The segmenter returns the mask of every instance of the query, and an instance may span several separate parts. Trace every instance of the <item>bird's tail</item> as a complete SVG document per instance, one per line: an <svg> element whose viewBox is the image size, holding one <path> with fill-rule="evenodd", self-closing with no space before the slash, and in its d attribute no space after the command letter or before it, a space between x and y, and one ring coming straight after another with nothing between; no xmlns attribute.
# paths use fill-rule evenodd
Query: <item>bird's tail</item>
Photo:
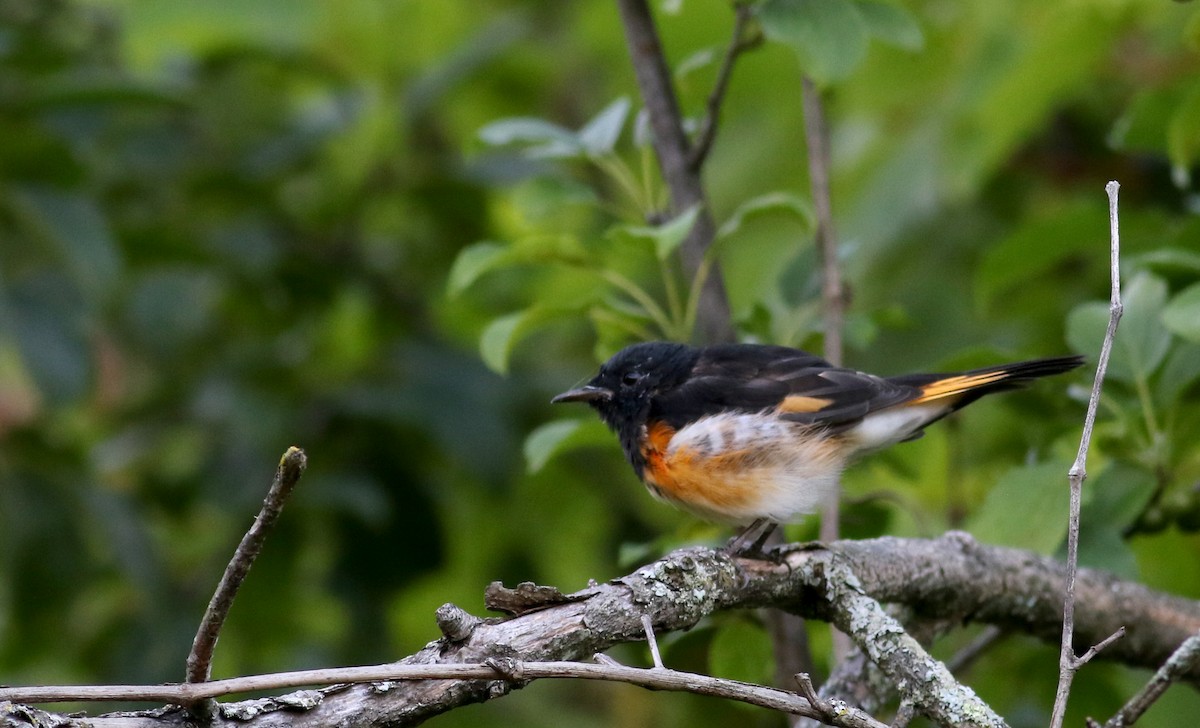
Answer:
<svg viewBox="0 0 1200 728"><path fill-rule="evenodd" d="M891 378L892 382L918 387L921 393L918 397L904 404L913 405L942 401L956 409L964 406L987 394L1016 388L1033 379L1063 373L1081 366L1085 360L1079 356L1064 356L1013 363L983 368L956 374L931 374L913 375Z"/></svg>

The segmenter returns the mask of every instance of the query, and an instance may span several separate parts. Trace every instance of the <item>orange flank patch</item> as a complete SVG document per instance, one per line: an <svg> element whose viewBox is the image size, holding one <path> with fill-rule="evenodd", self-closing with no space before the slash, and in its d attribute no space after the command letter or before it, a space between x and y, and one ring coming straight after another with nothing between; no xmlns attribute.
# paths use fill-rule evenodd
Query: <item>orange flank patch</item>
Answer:
<svg viewBox="0 0 1200 728"><path fill-rule="evenodd" d="M828 399L798 395L793 395L785 397L778 407L778 410L783 413L806 413L817 412L832 403L832 400Z"/></svg>
<svg viewBox="0 0 1200 728"><path fill-rule="evenodd" d="M701 453L690 447L668 448L675 433L674 429L660 422L649 426L641 451L646 460L644 475L646 483L656 496L690 510L721 520L728 519L732 513L744 508L762 495L761 473L752 467L753 453L748 449L729 450L713 454Z"/></svg>
<svg viewBox="0 0 1200 728"><path fill-rule="evenodd" d="M916 405L961 394L970 390L1006 379L1010 374L1006 371L1000 370L986 373L970 375L959 375L935 381L922 387L922 394L918 397L905 403L907 405Z"/></svg>
<svg viewBox="0 0 1200 728"><path fill-rule="evenodd" d="M677 430L660 423L648 423L640 443L640 453L644 459L643 478L652 495L709 520L746 524L759 517L787 523L818 508L834 490L849 449L840 437L816 437L812 428L780 419L775 413L733 413L703 417Z"/></svg>

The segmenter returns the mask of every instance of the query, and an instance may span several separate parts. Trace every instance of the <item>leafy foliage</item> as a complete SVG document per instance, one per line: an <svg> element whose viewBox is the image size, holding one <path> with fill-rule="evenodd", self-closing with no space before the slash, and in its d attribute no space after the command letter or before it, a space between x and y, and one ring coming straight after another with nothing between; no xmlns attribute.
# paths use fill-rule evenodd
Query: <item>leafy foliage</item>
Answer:
<svg viewBox="0 0 1200 728"><path fill-rule="evenodd" d="M697 210L671 217L615 16L601 0L555 6L457 0L429 3L220 2L129 7L100 0L10 0L0 5L0 473L0 673L4 682L178 680L194 624L286 445L306 447L311 468L238 601L217 652L216 675L392 659L434 637L432 610L447 600L477 611L487 582L533 580L577 588L671 545L725 534L647 499L599 422L545 404L620 346L640 338L692 339L700 280L684 277L677 253ZM802 71L826 88L834 155L834 199L849 290L848 361L879 373L963 368L1072 349L1093 359L1107 312L1107 178L1121 180L1126 305L1085 486L1083 561L1194 599L1200 475L1200 225L1195 221L1198 108L1193 56L1200 11L1187 3L1085 4L755 0L753 32L769 41L738 61L704 176L719 238L707 265L720 265L742 337L819 349L820 311L798 92ZM918 440L872 458L847 473L846 534L928 535L963 526L985 539L1054 553L1061 546L1061 503L1090 377L1084 374L979 404ZM695 698L650 696L620 686L542 685L483 709L489 722L696 725L776 719ZM659 16L690 129L699 124L731 24L728 4L693 0ZM1043 725L1056 651L1022 642L985 655L970 681L1001 713ZM765 637L744 614L663 642L675 667L764 680ZM1108 713L1144 676L1092 664L1078 677L1069 720ZM1142 722L1170 726L1198 710L1195 695L1179 690ZM439 719L475 725L479 713ZM819 658L828 635L813 630Z"/></svg>

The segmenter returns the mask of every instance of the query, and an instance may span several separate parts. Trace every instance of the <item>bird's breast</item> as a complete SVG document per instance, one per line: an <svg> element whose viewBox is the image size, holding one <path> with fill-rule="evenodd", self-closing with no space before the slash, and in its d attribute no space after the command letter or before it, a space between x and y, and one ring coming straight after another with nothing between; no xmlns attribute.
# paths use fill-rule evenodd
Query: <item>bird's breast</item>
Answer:
<svg viewBox="0 0 1200 728"><path fill-rule="evenodd" d="M815 428L782 420L769 413L724 413L701 418L677 430L660 421L647 424L639 449L644 461L643 480L654 495L706 518L723 522L746 523L761 518L787 522L816 509L833 490L844 464L842 443Z"/></svg>

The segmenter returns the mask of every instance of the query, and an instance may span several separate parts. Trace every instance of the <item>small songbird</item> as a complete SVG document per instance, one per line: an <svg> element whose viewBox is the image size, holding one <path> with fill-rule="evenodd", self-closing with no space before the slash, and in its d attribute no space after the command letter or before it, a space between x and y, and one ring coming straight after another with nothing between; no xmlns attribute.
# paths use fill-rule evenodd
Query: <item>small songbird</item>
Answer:
<svg viewBox="0 0 1200 728"><path fill-rule="evenodd" d="M985 395L1011 389L1033 379L1065 372L1082 365L1082 357L1068 356L1001 365L952 374L917 374L886 378L837 366L804 351L780 346L729 344L698 348L677 343L653 342L632 345L615 354L586 385L560 394L552 402L588 402L616 434L633 469L653 495L709 520L748 526L734 541L740 551L751 531L764 527L756 548L776 524L791 522L818 509L834 492L844 467L858 456L922 436L923 428Z"/></svg>

